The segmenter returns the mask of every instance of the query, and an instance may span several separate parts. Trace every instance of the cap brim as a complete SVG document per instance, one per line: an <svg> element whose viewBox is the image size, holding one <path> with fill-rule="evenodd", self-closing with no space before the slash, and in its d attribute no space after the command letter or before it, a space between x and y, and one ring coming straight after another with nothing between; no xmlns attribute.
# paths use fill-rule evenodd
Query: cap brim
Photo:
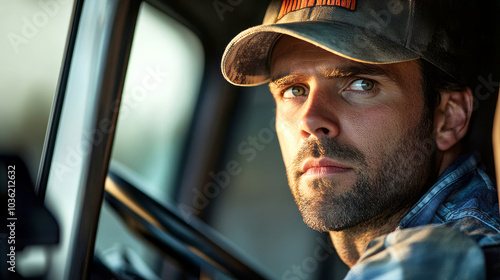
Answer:
<svg viewBox="0 0 500 280"><path fill-rule="evenodd" d="M308 22L296 22L257 26L243 31L230 42L226 49L222 59L222 72L225 78L233 84L243 86L253 86L262 84L269 81L270 71L268 63L270 52L275 43L281 35L288 35L303 40L340 56L356 61L375 64L383 64L407 61L418 59L420 56L404 47L382 37L383 34L370 34L364 29L340 23L312 21Z"/></svg>

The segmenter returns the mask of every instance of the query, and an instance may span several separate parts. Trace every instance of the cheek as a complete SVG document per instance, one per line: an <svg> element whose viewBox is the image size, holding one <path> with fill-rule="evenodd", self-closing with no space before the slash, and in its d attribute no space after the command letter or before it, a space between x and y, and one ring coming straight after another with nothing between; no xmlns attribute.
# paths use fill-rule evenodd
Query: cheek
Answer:
<svg viewBox="0 0 500 280"><path fill-rule="evenodd" d="M289 121L285 121L278 116L276 120L276 130L278 138L282 153L283 161L284 159L285 166L288 166L293 160L298 148L297 147L300 141L297 137L296 133L294 133L293 129L293 125Z"/></svg>
<svg viewBox="0 0 500 280"><path fill-rule="evenodd" d="M407 119L400 117L397 111L387 109L387 108L369 109L349 119L349 124L344 125L344 134L354 146L358 148L364 154L369 165L373 166L380 164L380 160L384 154L390 153L398 144L402 136L409 129L410 123L406 123Z"/></svg>

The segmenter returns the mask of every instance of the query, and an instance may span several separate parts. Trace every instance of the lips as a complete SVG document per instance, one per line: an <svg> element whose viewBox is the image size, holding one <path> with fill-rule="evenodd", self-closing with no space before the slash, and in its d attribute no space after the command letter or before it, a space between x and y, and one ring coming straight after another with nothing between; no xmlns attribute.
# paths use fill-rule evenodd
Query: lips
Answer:
<svg viewBox="0 0 500 280"><path fill-rule="evenodd" d="M344 173L353 169L348 166L327 158L308 158L303 164L301 170L303 175L310 176L315 176L320 177L338 174Z"/></svg>

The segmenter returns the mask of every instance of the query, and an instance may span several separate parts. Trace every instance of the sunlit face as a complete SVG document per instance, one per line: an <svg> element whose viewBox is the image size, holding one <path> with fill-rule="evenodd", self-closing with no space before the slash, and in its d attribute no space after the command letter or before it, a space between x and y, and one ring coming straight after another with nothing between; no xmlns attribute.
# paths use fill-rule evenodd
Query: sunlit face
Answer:
<svg viewBox="0 0 500 280"><path fill-rule="evenodd" d="M339 56L300 40L284 36L277 43L272 54L270 88L277 105L276 127L291 190L305 222L311 228L322 231L342 230L372 219L388 216L415 202L425 190L426 181L429 176L434 149L432 137L432 121L424 109L424 100L421 83L421 72L416 61L381 65L359 63Z"/></svg>

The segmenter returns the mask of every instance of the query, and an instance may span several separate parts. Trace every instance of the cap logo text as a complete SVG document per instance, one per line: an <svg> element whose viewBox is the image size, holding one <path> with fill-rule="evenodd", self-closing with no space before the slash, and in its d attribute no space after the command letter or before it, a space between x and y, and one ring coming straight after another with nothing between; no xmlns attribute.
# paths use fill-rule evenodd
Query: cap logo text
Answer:
<svg viewBox="0 0 500 280"><path fill-rule="evenodd" d="M285 15L291 12L304 8L316 6L336 6L345 8L351 10L355 10L356 0L283 0L280 12L278 18L278 20L282 18Z"/></svg>

